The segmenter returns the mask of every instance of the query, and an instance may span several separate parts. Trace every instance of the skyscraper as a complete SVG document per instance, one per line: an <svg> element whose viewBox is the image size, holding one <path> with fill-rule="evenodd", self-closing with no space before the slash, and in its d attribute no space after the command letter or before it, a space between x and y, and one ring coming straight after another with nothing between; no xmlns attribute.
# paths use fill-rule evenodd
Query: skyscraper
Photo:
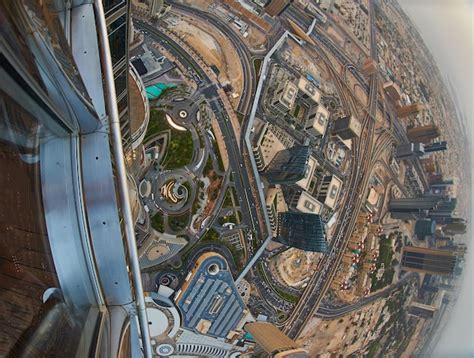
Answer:
<svg viewBox="0 0 474 358"><path fill-rule="evenodd" d="M396 153L396 158L399 159L415 159L413 158L419 157L425 154L424 147L425 146L421 143L410 143L406 144L402 144L397 146Z"/></svg>
<svg viewBox="0 0 474 358"><path fill-rule="evenodd" d="M432 220L418 220L415 225L415 234L419 237L417 238L423 239L427 236L430 236L434 234L436 227L436 221Z"/></svg>
<svg viewBox="0 0 474 358"><path fill-rule="evenodd" d="M415 142L420 142L426 144L430 143L434 139L438 138L440 134L439 128L434 124L425 125L409 128L407 131L407 135L410 141Z"/></svg>
<svg viewBox="0 0 474 358"><path fill-rule="evenodd" d="M278 152L269 164L264 174L268 181L272 184L293 184L304 178L307 170L311 150L309 146L296 146L291 148L282 150Z"/></svg>
<svg viewBox="0 0 474 358"><path fill-rule="evenodd" d="M435 314L437 311L437 307L430 305L423 304L418 302L413 302L409 307L408 312L413 315L420 317L420 318L429 319L433 318Z"/></svg>
<svg viewBox="0 0 474 358"><path fill-rule="evenodd" d="M417 103L417 104L408 105L397 108L397 116L400 118L404 118L414 114L416 114L420 112L424 109L423 105Z"/></svg>
<svg viewBox="0 0 474 358"><path fill-rule="evenodd" d="M448 234L453 235L466 233L466 228L467 230L466 223L458 222L456 223L450 223L444 226L443 230Z"/></svg>
<svg viewBox="0 0 474 358"><path fill-rule="evenodd" d="M401 266L402 270L414 272L434 274L445 276L453 275L456 267L457 257L453 251L426 248L419 247L407 246L403 248Z"/></svg>
<svg viewBox="0 0 474 358"><path fill-rule="evenodd" d="M333 122L333 127L332 134L338 136L344 140L351 139L355 137L360 137L362 129L361 122L355 117L351 115L339 119Z"/></svg>
<svg viewBox="0 0 474 358"><path fill-rule="evenodd" d="M290 212L278 213L277 236L275 240L291 247L299 248L306 251L319 252L326 252L328 248L324 226L321 217L317 214Z"/></svg>
<svg viewBox="0 0 474 358"><path fill-rule="evenodd" d="M424 147L425 153L428 153L440 151L445 151L447 148L447 142L445 141L441 141L443 142L438 142L430 144L429 144Z"/></svg>
<svg viewBox="0 0 474 358"><path fill-rule="evenodd" d="M407 198L393 199L390 201L389 208L392 218L399 219L409 220L425 218L428 216L428 211L432 209L436 208L437 205L441 203L443 199L436 196L425 196L418 198Z"/></svg>

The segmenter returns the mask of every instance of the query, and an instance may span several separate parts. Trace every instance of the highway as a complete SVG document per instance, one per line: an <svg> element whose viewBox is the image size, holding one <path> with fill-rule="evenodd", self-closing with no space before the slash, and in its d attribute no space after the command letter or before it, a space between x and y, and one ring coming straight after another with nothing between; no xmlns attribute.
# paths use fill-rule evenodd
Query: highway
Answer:
<svg viewBox="0 0 474 358"><path fill-rule="evenodd" d="M139 29L147 31L155 40L165 47L177 58L185 64L194 69L205 84L201 89L202 93L206 98L219 123L228 152L229 162L234 175L235 185L239 199L243 220L250 228L254 230L260 235L259 228L258 217L249 178L245 169L242 155L239 151L239 147L232 127L223 104L217 94L217 88L218 84L213 84L205 72L191 56L169 37L151 25L139 20L135 20L134 23Z"/></svg>
<svg viewBox="0 0 474 358"><path fill-rule="evenodd" d="M331 241L329 251L324 258L320 270L311 278L304 292L290 316L281 326L285 333L292 338L298 337L309 320L318 309L321 302L331 283L336 271L340 264L349 238L355 227L357 217L365 200L365 194L368 188L368 183L372 161L366 159L371 157L374 145L375 123L374 118L377 104L378 74L370 76L368 112L362 123L363 131L359 140L355 140L354 151L351 174L346 185L348 189L346 191L334 236ZM370 3L371 57L377 59L376 34L372 0Z"/></svg>
<svg viewBox="0 0 474 358"><path fill-rule="evenodd" d="M188 14L207 22L218 29L231 41L239 56L243 72L243 89L241 98L238 106L237 111L245 115L249 113L252 102L252 95L254 92L256 84L256 76L254 67L251 58L251 53L243 41L235 31L228 26L231 24L227 24L217 16L211 14L207 12L177 2L173 0L174 1L168 1L173 7L186 14Z"/></svg>
<svg viewBox="0 0 474 358"><path fill-rule="evenodd" d="M366 297L353 304L341 306L342 307L333 308L319 307L316 316L324 319L335 319L339 317L360 309L365 306L370 304L380 299L388 296L400 287L415 280L419 281L419 277L417 273L408 273L403 276L398 282L394 284L389 286L382 290L372 295Z"/></svg>

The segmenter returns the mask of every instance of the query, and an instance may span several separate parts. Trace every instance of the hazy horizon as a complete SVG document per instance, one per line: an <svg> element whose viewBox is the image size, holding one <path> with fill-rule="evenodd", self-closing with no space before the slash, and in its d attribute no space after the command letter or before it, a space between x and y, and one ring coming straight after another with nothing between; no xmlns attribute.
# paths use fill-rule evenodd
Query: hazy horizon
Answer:
<svg viewBox="0 0 474 358"><path fill-rule="evenodd" d="M402 7L415 24L424 40L434 57L443 75L449 78L455 88L461 112L467 117L472 149L474 104L474 92L473 87L474 79L473 70L474 36L474 0L461 0L398 0ZM472 246L469 241L469 250L466 259L462 288L458 293L456 306L448 313L448 321L440 336L433 354L437 357L455 357L472 356L474 352L474 316L473 312L474 292L473 288L474 268L474 257L472 251ZM470 226L468 236L472 238ZM471 178L473 174L473 168L471 168ZM471 203L473 198L471 189ZM473 221L471 212L471 223Z"/></svg>

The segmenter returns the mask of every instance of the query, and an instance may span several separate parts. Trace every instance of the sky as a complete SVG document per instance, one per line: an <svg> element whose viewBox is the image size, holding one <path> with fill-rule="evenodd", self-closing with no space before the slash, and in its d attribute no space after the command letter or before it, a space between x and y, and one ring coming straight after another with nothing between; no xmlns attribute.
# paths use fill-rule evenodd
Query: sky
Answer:
<svg viewBox="0 0 474 358"><path fill-rule="evenodd" d="M443 75L449 77L456 90L462 111L468 120L472 148L472 140L474 136L474 127L473 123L474 107L474 0L398 0L402 7L414 23L434 57ZM472 252L474 245L470 245L470 249L467 256L462 285L455 308L448 314L448 321L436 345L434 352L434 357L474 357L474 253ZM471 168L471 177L474 173L473 167ZM468 236L472 240L472 230ZM474 198L471 190L471 203ZM471 212L471 222L474 222Z"/></svg>

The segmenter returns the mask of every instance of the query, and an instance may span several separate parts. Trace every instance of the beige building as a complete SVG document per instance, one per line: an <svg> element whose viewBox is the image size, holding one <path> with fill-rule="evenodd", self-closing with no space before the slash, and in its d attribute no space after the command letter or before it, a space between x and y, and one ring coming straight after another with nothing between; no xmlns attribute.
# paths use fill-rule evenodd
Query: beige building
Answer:
<svg viewBox="0 0 474 358"><path fill-rule="evenodd" d="M319 104L321 99L321 93L318 88L304 77L300 77L298 81L298 88L301 92L304 99L308 99L307 98L311 99L314 103Z"/></svg>
<svg viewBox="0 0 474 358"><path fill-rule="evenodd" d="M267 353L271 354L275 357L291 357L291 352L296 352L300 353L299 357L309 357L305 351L301 349L298 344L287 336L271 323L258 321L260 322L247 323L244 328Z"/></svg>
<svg viewBox="0 0 474 358"><path fill-rule="evenodd" d="M297 210L304 213L321 214L323 208L323 204L316 199L307 192L303 191L300 193L296 194L292 201L292 207Z"/></svg>
<svg viewBox="0 0 474 358"><path fill-rule="evenodd" d="M417 114L423 110L424 110L424 106L422 104L416 103L418 104L415 104L404 106L397 108L397 115L399 118L403 118L407 117L411 115Z"/></svg>
<svg viewBox="0 0 474 358"><path fill-rule="evenodd" d="M311 156L310 155L308 162L307 171L306 169L305 177L297 182L295 183L304 190L307 191L309 190L314 173L318 164L315 158Z"/></svg>
<svg viewBox="0 0 474 358"><path fill-rule="evenodd" d="M281 112L285 113L292 109L294 105L298 91L298 87L290 80L286 80L285 82L278 84L277 88L273 96L272 102L272 106Z"/></svg>
<svg viewBox="0 0 474 358"><path fill-rule="evenodd" d="M305 127L305 130L311 135L316 137L323 136L325 134L329 119L329 112L323 105L319 105L309 109Z"/></svg>
<svg viewBox="0 0 474 358"><path fill-rule="evenodd" d="M329 175L324 177L323 181L318 194L318 200L331 209L334 209L341 191L342 185L342 181L337 176L333 175Z"/></svg>

